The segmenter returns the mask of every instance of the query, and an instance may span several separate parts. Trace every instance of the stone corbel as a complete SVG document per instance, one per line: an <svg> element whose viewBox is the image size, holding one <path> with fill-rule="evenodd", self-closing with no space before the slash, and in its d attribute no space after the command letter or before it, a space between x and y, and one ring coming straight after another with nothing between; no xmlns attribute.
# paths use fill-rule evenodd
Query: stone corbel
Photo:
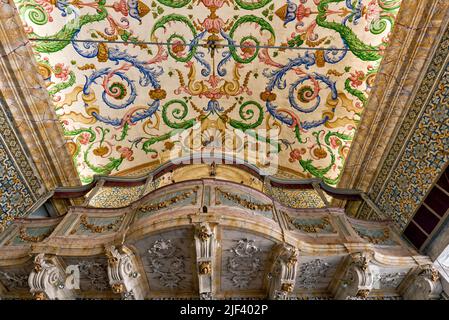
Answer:
<svg viewBox="0 0 449 320"><path fill-rule="evenodd" d="M142 300L146 298L145 286L142 282L143 278L137 270L137 265L135 256L131 250L123 245L119 248L112 246L105 249L108 260L108 276L111 287L114 293L121 294L123 300Z"/></svg>
<svg viewBox="0 0 449 320"><path fill-rule="evenodd" d="M430 264L428 265L422 266L414 270L411 274L401 285L399 289L402 295L405 300L425 300L438 299L442 292L442 287L440 278L438 270L432 265Z"/></svg>
<svg viewBox="0 0 449 320"><path fill-rule="evenodd" d="M334 293L334 297L336 300L359 299L363 299L367 298L373 286L374 278L374 272L370 266L370 262L373 257L373 252L359 252L351 254L348 258L347 266L342 278Z"/></svg>
<svg viewBox="0 0 449 320"><path fill-rule="evenodd" d="M214 275L213 268L215 264L215 258L216 240L214 227L207 223L201 223L195 227L195 233L194 237L196 250L198 277L198 283L200 299L205 300L209 300L213 299L214 289Z"/></svg>
<svg viewBox="0 0 449 320"><path fill-rule="evenodd" d="M284 300L288 299L289 294L293 292L295 285L298 263L298 249L288 246L282 246L275 260L270 274L269 293L269 299L274 300Z"/></svg>
<svg viewBox="0 0 449 320"><path fill-rule="evenodd" d="M28 282L31 292L36 300L70 300L75 298L73 290L66 287L66 275L64 270L58 262L56 256L51 256L41 253L36 256L34 262L34 268L29 277Z"/></svg>

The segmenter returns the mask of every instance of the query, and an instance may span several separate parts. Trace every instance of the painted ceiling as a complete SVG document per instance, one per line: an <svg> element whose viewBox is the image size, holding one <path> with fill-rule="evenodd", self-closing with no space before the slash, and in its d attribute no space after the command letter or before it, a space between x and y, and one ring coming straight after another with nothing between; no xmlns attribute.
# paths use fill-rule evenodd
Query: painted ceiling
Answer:
<svg viewBox="0 0 449 320"><path fill-rule="evenodd" d="M214 133L203 132L201 149L209 144L212 136L227 129L244 132L254 129L276 130L280 140L269 140L279 152L280 166L302 177L318 176L330 185L337 184L382 57L388 43L391 29L400 6L400 0L146 0L15 0L26 31L33 45L40 72L45 80L82 182L89 183L94 174L115 174L150 163L161 163L168 159L167 154L181 143L172 137L181 130L192 130L198 124L207 130L214 129ZM267 135L257 135L260 141L265 143Z"/></svg>

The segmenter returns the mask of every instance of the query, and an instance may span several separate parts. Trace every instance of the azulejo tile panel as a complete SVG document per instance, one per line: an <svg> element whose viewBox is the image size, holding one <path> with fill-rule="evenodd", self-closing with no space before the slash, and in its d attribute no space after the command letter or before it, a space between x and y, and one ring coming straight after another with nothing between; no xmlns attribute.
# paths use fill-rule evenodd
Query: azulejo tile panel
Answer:
<svg viewBox="0 0 449 320"><path fill-rule="evenodd" d="M295 190L288 190L280 188L271 187L270 190L267 191L269 195L273 196L276 200L285 205L294 208L322 208L326 206L325 204L316 191L311 189Z"/></svg>
<svg viewBox="0 0 449 320"><path fill-rule="evenodd" d="M82 181L91 182L93 174L109 174L135 167L158 159L162 162L172 149L183 146L190 150L201 148L172 138L180 130L192 130L197 123L201 127L200 138L203 144L211 141L211 136L221 138L225 129L243 132L254 129L263 129L279 133L280 141L267 141L265 136L259 136L259 143L269 143L280 152L280 165L291 168L299 174L323 178L329 184L335 185L338 181L365 104L387 44L393 23L400 6L400 0L253 0L145 0L90 0L15 0L29 37L33 39L34 49L41 73L45 79Z"/></svg>
<svg viewBox="0 0 449 320"><path fill-rule="evenodd" d="M449 159L448 149L449 139L449 27L443 37L412 105L401 127L393 145L383 164L382 168L369 195L375 200L379 207L393 219L398 227L403 230L431 186L435 181Z"/></svg>
<svg viewBox="0 0 449 320"><path fill-rule="evenodd" d="M0 139L0 176L2 177L0 181L0 206L2 214L1 217L3 219L10 215L13 217L22 215L34 202L33 198L30 193L30 189L29 189L20 173L16 168L14 163L6 151L6 147L3 143L2 139Z"/></svg>
<svg viewBox="0 0 449 320"><path fill-rule="evenodd" d="M134 187L104 187L99 190L92 198L89 202L89 206L95 207L110 208L115 208L124 207L139 199L142 193L144 186L136 186Z"/></svg>
<svg viewBox="0 0 449 320"><path fill-rule="evenodd" d="M19 140L15 134L6 110L6 104L0 92L0 125L1 129L0 134L0 233L3 227L9 225L14 217L23 216L29 208L33 205L40 193L42 184L39 178L35 176L35 173L31 167L29 162L23 151Z"/></svg>

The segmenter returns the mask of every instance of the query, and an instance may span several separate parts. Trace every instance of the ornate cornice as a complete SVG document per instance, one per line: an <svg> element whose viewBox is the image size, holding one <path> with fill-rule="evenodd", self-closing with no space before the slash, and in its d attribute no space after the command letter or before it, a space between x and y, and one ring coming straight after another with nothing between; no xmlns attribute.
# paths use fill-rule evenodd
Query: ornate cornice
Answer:
<svg viewBox="0 0 449 320"><path fill-rule="evenodd" d="M399 136L398 129L406 114L414 100L418 88L416 84L422 82L426 70L439 43L448 21L449 11L449 2L442 0L433 0L425 1L403 0L390 41L391 44L387 50L383 60L363 116L352 146L339 186L345 188L356 188L367 192L371 187L385 161L385 154L391 149L391 145Z"/></svg>

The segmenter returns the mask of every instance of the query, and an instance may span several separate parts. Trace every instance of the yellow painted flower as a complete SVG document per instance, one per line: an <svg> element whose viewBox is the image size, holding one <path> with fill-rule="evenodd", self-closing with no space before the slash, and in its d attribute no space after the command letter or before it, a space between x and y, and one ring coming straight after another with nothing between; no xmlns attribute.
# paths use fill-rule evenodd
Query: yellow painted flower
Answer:
<svg viewBox="0 0 449 320"><path fill-rule="evenodd" d="M156 100L160 100L165 99L167 94L166 91L160 88L156 88L158 89L150 90L149 94L150 98Z"/></svg>
<svg viewBox="0 0 449 320"><path fill-rule="evenodd" d="M167 141L164 143L165 149L169 150L172 150L174 146L174 142L170 141Z"/></svg>
<svg viewBox="0 0 449 320"><path fill-rule="evenodd" d="M313 154L318 158L321 159L326 158L327 154L326 150L322 148L317 148L313 150Z"/></svg>
<svg viewBox="0 0 449 320"><path fill-rule="evenodd" d="M108 153L109 149L107 146L100 146L98 147L93 150L94 155L99 156L103 156Z"/></svg>

